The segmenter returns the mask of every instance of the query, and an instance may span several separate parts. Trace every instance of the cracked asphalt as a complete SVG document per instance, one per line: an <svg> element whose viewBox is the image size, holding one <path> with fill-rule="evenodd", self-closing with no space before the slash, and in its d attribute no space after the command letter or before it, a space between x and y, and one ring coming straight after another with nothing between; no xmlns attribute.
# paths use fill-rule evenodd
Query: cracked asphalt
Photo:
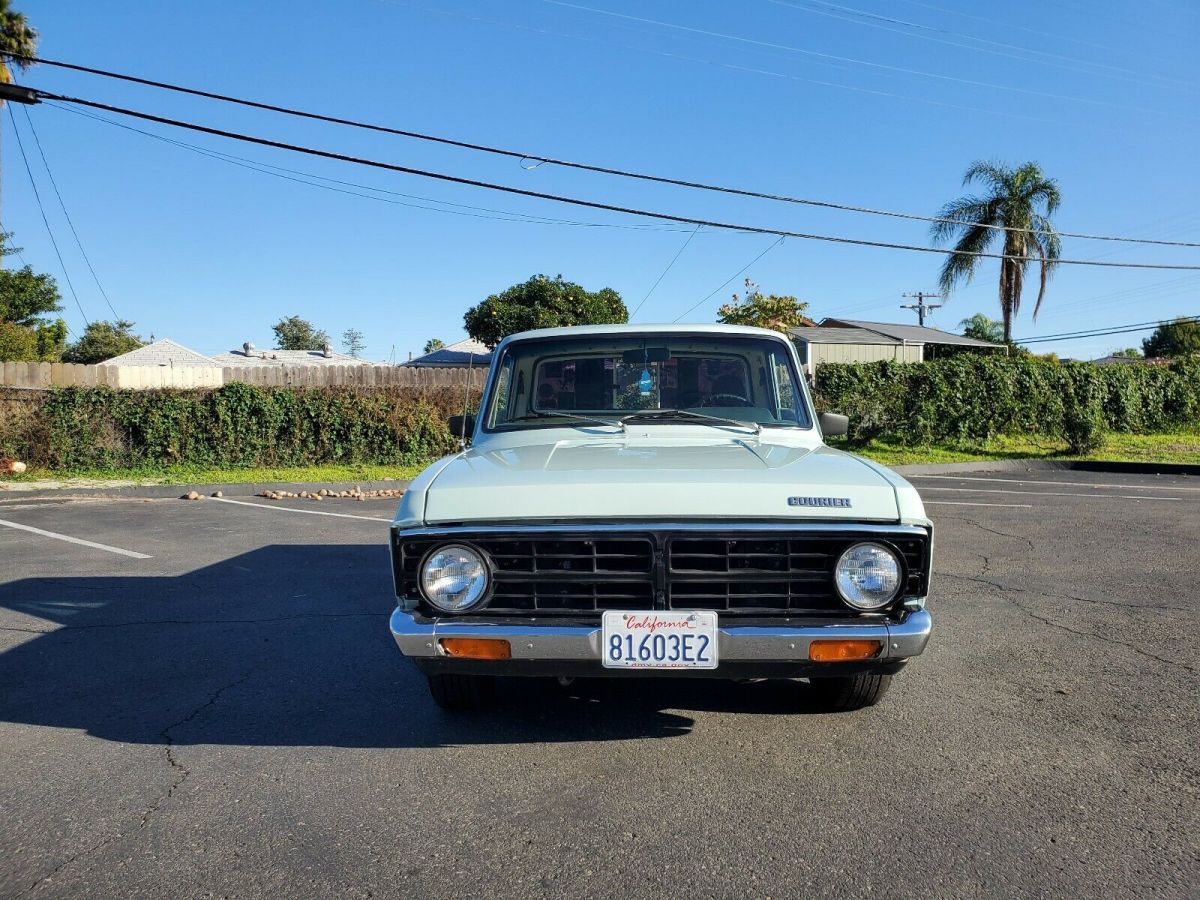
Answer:
<svg viewBox="0 0 1200 900"><path fill-rule="evenodd" d="M507 896L1195 896L1200 877L1200 714L1197 577L1200 560L1200 479L1063 472L913 479L937 524L932 643L877 708L825 716L806 706L803 684L623 681L506 683L494 712L457 718L438 711L386 632L392 602L385 525L395 501L272 503L269 509L207 501L0 501L0 897Z"/></svg>

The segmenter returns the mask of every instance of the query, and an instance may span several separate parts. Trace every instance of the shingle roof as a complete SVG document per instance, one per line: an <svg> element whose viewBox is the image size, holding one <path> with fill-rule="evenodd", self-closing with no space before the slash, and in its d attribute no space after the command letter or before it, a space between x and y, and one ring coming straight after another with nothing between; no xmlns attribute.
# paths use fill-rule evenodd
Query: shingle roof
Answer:
<svg viewBox="0 0 1200 900"><path fill-rule="evenodd" d="M485 367L490 364L492 352L481 342L468 338L428 353L402 364L411 367L465 367L469 365L477 367Z"/></svg>
<svg viewBox="0 0 1200 900"><path fill-rule="evenodd" d="M901 341L866 329L850 327L827 327L814 326L810 327L795 327L788 330L792 336L809 343L826 344L855 344L900 345Z"/></svg>
<svg viewBox="0 0 1200 900"><path fill-rule="evenodd" d="M906 343L934 344L968 346L983 348L997 348L1003 345L978 340L961 335L943 331L939 329L919 326L830 318L821 321L821 327L829 327L836 328L846 326L875 332Z"/></svg>
<svg viewBox="0 0 1200 900"><path fill-rule="evenodd" d="M204 356L169 339L163 338L139 348L104 361L102 365L131 366L198 367L214 368L221 366L214 359Z"/></svg>
<svg viewBox="0 0 1200 900"><path fill-rule="evenodd" d="M336 366L373 365L375 364L333 350L327 358L321 350L259 350L255 349L248 355L244 350L234 350L216 355L212 358L218 365L231 367L248 366Z"/></svg>

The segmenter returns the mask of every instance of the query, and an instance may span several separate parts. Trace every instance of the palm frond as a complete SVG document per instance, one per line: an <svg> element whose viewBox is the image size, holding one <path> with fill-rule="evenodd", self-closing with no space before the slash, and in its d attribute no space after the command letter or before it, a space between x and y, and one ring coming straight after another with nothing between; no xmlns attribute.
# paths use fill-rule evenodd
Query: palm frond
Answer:
<svg viewBox="0 0 1200 900"><path fill-rule="evenodd" d="M1039 289L1032 317L1036 320L1045 296L1048 283L1056 268L1056 262L1059 258L1061 250L1061 244L1058 234L1053 231L1051 224L1045 217L1035 216L1035 225L1041 233L1037 235L1034 244L1037 254L1040 258L1039 273Z"/></svg>
<svg viewBox="0 0 1200 900"><path fill-rule="evenodd" d="M930 229L932 239L939 243L948 240L963 228L978 224L999 224L998 208L995 197L983 197L967 195L945 204L937 215L942 221L934 222Z"/></svg>
<svg viewBox="0 0 1200 900"><path fill-rule="evenodd" d="M964 175L962 183L965 186L977 180L982 181L989 185L993 194L1007 194L1011 186L1013 172L1000 163L986 160L977 160L970 165Z"/></svg>
<svg viewBox="0 0 1200 900"><path fill-rule="evenodd" d="M949 253L942 267L939 279L939 285L942 291L948 294L960 283L969 283L973 278L979 259L977 254L985 252L996 231L976 224L967 228Z"/></svg>
<svg viewBox="0 0 1200 900"><path fill-rule="evenodd" d="M1041 173L1038 169L1039 177L1030 189L1029 196L1031 205L1039 200L1045 204L1046 214L1051 216L1056 213L1061 203L1061 194L1057 182Z"/></svg>

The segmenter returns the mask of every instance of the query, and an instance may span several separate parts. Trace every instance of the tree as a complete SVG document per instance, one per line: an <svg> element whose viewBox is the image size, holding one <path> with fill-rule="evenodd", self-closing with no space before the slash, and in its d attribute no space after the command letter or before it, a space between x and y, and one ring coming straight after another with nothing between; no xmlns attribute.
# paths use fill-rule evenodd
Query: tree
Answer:
<svg viewBox="0 0 1200 900"><path fill-rule="evenodd" d="M758 286L749 278L745 278L745 297L741 299L735 291L731 301L718 309L718 321L723 324L742 325L766 328L786 333L789 328L815 325L804 313L809 303L799 301L793 296L763 295Z"/></svg>
<svg viewBox="0 0 1200 900"><path fill-rule="evenodd" d="M465 313L464 320L468 335L490 347L495 347L505 336L530 329L579 325L624 323L628 321L628 310L617 292L607 287L592 293L577 284L564 281L561 274L552 279L540 274L499 294L492 295Z"/></svg>
<svg viewBox="0 0 1200 900"><path fill-rule="evenodd" d="M0 269L0 361L58 361L65 345L66 326L62 319L50 320L44 316L60 311L60 296L54 279L48 275L34 273L30 266L26 265L17 271ZM0 258L20 251L9 244L10 234L0 232Z"/></svg>
<svg viewBox="0 0 1200 900"><path fill-rule="evenodd" d="M999 344L1004 343L1004 330L1003 323L991 319L982 313L977 313L963 320L959 324L964 336L978 340Z"/></svg>
<svg viewBox="0 0 1200 900"><path fill-rule="evenodd" d="M956 285L970 283L980 262L979 253L986 253L1002 240L1001 251L1005 258L1000 261L999 296L1003 325L1003 341L1010 344L1012 337L1012 322L1019 310L1026 271L1030 262L1038 261L1040 274L1039 288L1033 314L1035 320L1043 302L1047 285L1060 255L1060 241L1050 218L1059 208L1061 197L1057 183L1046 175L1036 163L1028 162L1014 170L996 162L977 161L968 168L963 179L963 186L979 181L987 187L986 195L966 195L945 205L931 231L937 243L955 242L942 267L939 282L943 293L948 295Z"/></svg>
<svg viewBox="0 0 1200 900"><path fill-rule="evenodd" d="M342 333L342 345L345 352L353 358L358 359L361 355L365 348L364 337L362 332L351 328Z"/></svg>
<svg viewBox="0 0 1200 900"><path fill-rule="evenodd" d="M444 342L438 338L430 338L425 344L423 348L423 354L428 354L445 347Z"/></svg>
<svg viewBox="0 0 1200 900"><path fill-rule="evenodd" d="M0 0L0 51L20 55L16 57L0 56L0 82L8 84L13 82L11 67L23 72L33 64L30 60L19 58L36 56L38 32L30 26L25 15L11 9L10 0Z"/></svg>
<svg viewBox="0 0 1200 900"><path fill-rule="evenodd" d="M97 364L144 346L144 342L136 335L132 333L133 323L125 320L118 320L114 323L106 321L93 321L86 328L80 339L67 347L62 357L64 362L88 364Z"/></svg>
<svg viewBox="0 0 1200 900"><path fill-rule="evenodd" d="M1136 348L1127 348L1122 350L1114 350L1110 355L1114 357L1125 358L1138 359L1142 358L1142 352Z"/></svg>
<svg viewBox="0 0 1200 900"><path fill-rule="evenodd" d="M328 334L315 328L312 324L298 316L291 316L282 319L272 327L276 340L276 349L289 350L322 350L329 341Z"/></svg>
<svg viewBox="0 0 1200 900"><path fill-rule="evenodd" d="M31 267L27 265L17 270L0 270L0 321L10 322L27 327L34 327L41 319L43 315L60 311L61 298L55 281L51 275L34 273Z"/></svg>
<svg viewBox="0 0 1200 900"><path fill-rule="evenodd" d="M38 360L36 332L32 329L9 322L0 321L0 361L22 362L27 361L34 361Z"/></svg>
<svg viewBox="0 0 1200 900"><path fill-rule="evenodd" d="M1146 358L1157 357L1179 357L1200 353L1200 320L1192 318L1177 318L1171 322L1160 326L1147 338L1142 341L1142 348Z"/></svg>

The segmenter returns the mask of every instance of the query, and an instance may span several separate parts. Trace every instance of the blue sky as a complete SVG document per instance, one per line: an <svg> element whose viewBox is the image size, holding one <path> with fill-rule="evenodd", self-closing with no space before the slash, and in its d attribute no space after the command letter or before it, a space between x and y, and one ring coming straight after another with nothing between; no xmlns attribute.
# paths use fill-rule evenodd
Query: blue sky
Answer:
<svg viewBox="0 0 1200 900"><path fill-rule="evenodd" d="M946 0L762 0L675 2L664 0L365 0L182 4L24 0L18 5L41 31L43 55L247 97L551 156L805 197L926 214L960 193L961 173L973 159L1036 160L1059 181L1065 199L1056 223L1065 230L1200 242L1196 36L1200 35L1200 7L1185 0L1018 0L1002 5ZM142 124L138 127L211 150L397 193L366 199L266 175L42 104L29 110L65 202L112 306L144 336L170 337L205 353L272 341L271 323L295 313L337 336L351 326L366 333L368 357L405 359L429 338L459 339L465 308L535 273L561 274L592 289L611 286L636 308L690 235L691 229L359 168ZM928 243L926 224L694 192L504 159L275 115L41 67L18 80L37 87L288 141L532 189L699 217L902 243ZM809 300L811 314L907 322L901 292L935 288L938 256L788 239L746 271L765 290ZM1020 337L1200 313L1200 273L1104 269L1061 266L1036 324L1030 294L1013 331ZM83 313L68 294L16 148L7 109L3 121L3 219L29 263L60 278L69 326L112 316L69 236L21 109L14 112ZM770 237L701 230L642 307L635 321L709 321L742 279L734 275L774 242ZM1198 264L1200 250L1064 240L1067 258ZM945 329L978 310L998 318L994 261L933 317ZM1038 347L1085 359L1140 342L1139 333ZM513 213L587 224L513 222Z"/></svg>

